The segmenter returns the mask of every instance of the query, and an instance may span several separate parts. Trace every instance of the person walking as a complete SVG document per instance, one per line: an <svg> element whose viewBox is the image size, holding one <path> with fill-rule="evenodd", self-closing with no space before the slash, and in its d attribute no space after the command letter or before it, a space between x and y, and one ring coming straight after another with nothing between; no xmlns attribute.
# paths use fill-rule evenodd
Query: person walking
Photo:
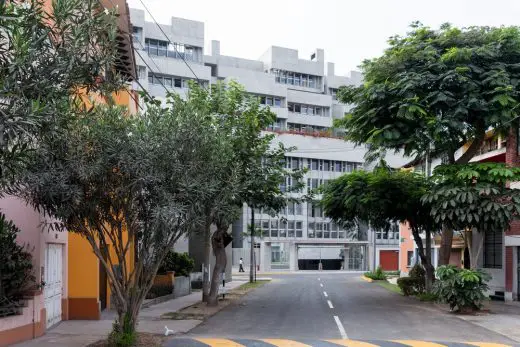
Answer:
<svg viewBox="0 0 520 347"><path fill-rule="evenodd" d="M241 257L239 261L239 272L245 272L243 266L243 258Z"/></svg>

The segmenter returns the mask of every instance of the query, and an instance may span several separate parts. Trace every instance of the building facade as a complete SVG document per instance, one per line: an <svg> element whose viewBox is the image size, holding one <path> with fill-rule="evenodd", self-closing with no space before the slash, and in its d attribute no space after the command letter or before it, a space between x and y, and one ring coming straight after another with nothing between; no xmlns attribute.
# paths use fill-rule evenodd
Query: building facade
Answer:
<svg viewBox="0 0 520 347"><path fill-rule="evenodd" d="M145 20L144 10L130 9L140 82L150 94L160 99L165 98L167 89L186 96L189 80L196 80L203 85L235 80L245 87L247 92L258 97L260 103L270 107L277 117L276 122L265 130L276 133L275 141L297 149L289 154L286 161L287 168L309 168L305 178L306 189L314 189L334 178L357 169L372 169L363 160L367 148L343 141L341 132L332 129L333 119L343 117L348 107L337 100L336 94L340 86L361 84L362 77L359 72L351 72L349 76L339 76L335 74L333 63L326 63L324 49L317 49L305 59L294 49L272 46L257 60L252 60L222 55L219 41L212 41L210 55L204 52L204 23L173 17L168 25L159 25ZM351 230L344 230L326 218L317 201L289 205L274 218L257 209L255 216L256 230L261 230L261 234L252 245L246 234L249 229L251 210L244 205L242 217L233 224L233 264L237 265L241 256L249 266L249 248L255 247L255 262L259 270L336 269L364 270L372 266L374 233L362 226ZM378 249L398 251L398 232L390 239L380 234ZM404 164L404 160L396 155L388 158L389 165L398 166ZM185 245L178 244L175 248L186 249ZM382 252L378 251L376 257L378 263ZM294 183L288 180L284 188ZM397 263L392 268L398 269Z"/></svg>

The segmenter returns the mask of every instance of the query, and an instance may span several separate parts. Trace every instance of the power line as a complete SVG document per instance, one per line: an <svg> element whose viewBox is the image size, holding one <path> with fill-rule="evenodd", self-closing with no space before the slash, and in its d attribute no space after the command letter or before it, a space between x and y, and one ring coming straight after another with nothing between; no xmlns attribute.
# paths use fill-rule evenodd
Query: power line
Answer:
<svg viewBox="0 0 520 347"><path fill-rule="evenodd" d="M143 0L139 0L153 21L162 33L170 45L172 45L175 51L181 58L186 65L193 74L197 81L200 86L201 86L208 92L207 88L203 85L198 77L190 65L186 60L184 56L179 53L176 46L171 42L167 35L159 24L155 19L155 18L151 12L148 8L144 3Z"/></svg>
<svg viewBox="0 0 520 347"><path fill-rule="evenodd" d="M134 52L138 54L141 59L148 68L152 73L154 77L156 76L149 64L147 63L143 57L139 52L139 51L134 49ZM163 83L161 78L159 81L160 83L167 93L169 93L169 91Z"/></svg>

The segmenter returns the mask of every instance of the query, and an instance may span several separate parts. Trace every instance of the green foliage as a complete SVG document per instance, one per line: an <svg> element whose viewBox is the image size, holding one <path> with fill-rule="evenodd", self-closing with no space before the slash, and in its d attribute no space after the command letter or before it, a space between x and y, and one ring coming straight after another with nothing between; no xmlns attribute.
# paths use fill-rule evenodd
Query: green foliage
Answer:
<svg viewBox="0 0 520 347"><path fill-rule="evenodd" d="M507 167L503 164L495 163L474 163L461 165L442 165L435 168L432 179L435 183L432 187L431 191L424 195L421 202L432 205L431 214L435 221L446 225L456 230L470 230L474 228L480 231L492 230L496 232L505 231L513 220L520 218L520 191L507 187L506 181L520 181L520 168Z"/></svg>
<svg viewBox="0 0 520 347"><path fill-rule="evenodd" d="M421 265L417 264L411 269L409 273L409 277L402 277L397 280L397 284L402 291L405 296L424 294L425 290L426 272Z"/></svg>
<svg viewBox="0 0 520 347"><path fill-rule="evenodd" d="M364 276L373 280L386 280L386 275L380 266L378 266L375 271L366 272L365 271Z"/></svg>
<svg viewBox="0 0 520 347"><path fill-rule="evenodd" d="M10 301L15 301L23 297L29 289L34 289L35 283L35 279L33 274L32 255L26 247L19 245L16 241L17 234L21 231L10 221L5 219L5 215L0 213L0 299L6 298Z"/></svg>
<svg viewBox="0 0 520 347"><path fill-rule="evenodd" d="M146 295L146 299L152 299L172 294L173 292L173 285L163 284L154 284L150 289Z"/></svg>
<svg viewBox="0 0 520 347"><path fill-rule="evenodd" d="M336 125L346 128L346 138L359 144L370 144L372 153L384 149L404 150L405 154L424 158L428 153L438 156L446 155L452 161L454 152L467 142L474 141L469 151L456 161L467 163L480 147L486 130L492 128L499 132L507 129L517 114L520 85L520 29L516 27L472 27L460 29L445 25L435 30L415 22L408 34L402 37L396 36L390 38L388 47L382 56L366 61L361 65L365 83L359 87L342 87L338 93L338 98L343 102L355 105L349 114Z"/></svg>
<svg viewBox="0 0 520 347"><path fill-rule="evenodd" d="M38 140L45 136L51 136L62 129L57 124L62 114L71 113L78 105L70 100L76 96L80 88L104 94L120 89L125 79L112 70L110 79L100 80L100 75L118 62L117 22L114 11L104 12L97 0L55 0L47 3L51 5L50 9L44 10L44 1L0 1L0 105L0 191L16 182L17 176L27 164L31 152L38 144Z"/></svg>
<svg viewBox="0 0 520 347"><path fill-rule="evenodd" d="M166 255L161 264L159 268L158 273L164 274L168 271L175 271L175 276L188 276L193 271L194 265L194 260L186 253L178 253L173 251L169 251Z"/></svg>
<svg viewBox="0 0 520 347"><path fill-rule="evenodd" d="M123 321L122 325L118 319L113 323L113 327L108 337L108 345L116 347L128 347L135 346L137 335L130 320L131 319L128 315L124 315Z"/></svg>
<svg viewBox="0 0 520 347"><path fill-rule="evenodd" d="M396 270L398 271L385 271L385 275L388 276L399 276L400 274L400 270Z"/></svg>
<svg viewBox="0 0 520 347"><path fill-rule="evenodd" d="M447 265L438 267L437 272L438 281L435 282L434 292L442 302L449 303L450 309L465 310L477 310L481 308L483 303L487 298L485 293L489 288L486 282L491 279L490 275L481 270L474 270L464 269L450 265Z"/></svg>
<svg viewBox="0 0 520 347"><path fill-rule="evenodd" d="M437 294L433 293L419 293L421 294L417 294L417 298L421 301L426 302L434 302L438 301L438 298Z"/></svg>

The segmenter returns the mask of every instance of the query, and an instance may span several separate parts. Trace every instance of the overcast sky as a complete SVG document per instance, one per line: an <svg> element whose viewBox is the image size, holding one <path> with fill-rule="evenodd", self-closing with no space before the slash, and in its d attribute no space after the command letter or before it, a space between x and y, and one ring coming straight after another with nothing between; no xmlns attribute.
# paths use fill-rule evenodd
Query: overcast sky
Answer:
<svg viewBox="0 0 520 347"><path fill-rule="evenodd" d="M516 25L520 24L520 0L265 0L261 1L241 0L143 0L159 23L168 24L171 16L201 21L205 23L205 52L209 53L209 40L219 40L221 44L221 54L251 59L256 59L271 45L293 48L298 50L300 58L308 59L315 48L323 48L325 52L325 60L336 63L336 74L347 74L350 70L355 70L362 60L380 55L386 46L388 37L393 35L406 33L411 22L418 20L427 25L437 27L446 21L458 26L485 25L489 26ZM140 0L128 0L129 6L143 9Z"/></svg>

